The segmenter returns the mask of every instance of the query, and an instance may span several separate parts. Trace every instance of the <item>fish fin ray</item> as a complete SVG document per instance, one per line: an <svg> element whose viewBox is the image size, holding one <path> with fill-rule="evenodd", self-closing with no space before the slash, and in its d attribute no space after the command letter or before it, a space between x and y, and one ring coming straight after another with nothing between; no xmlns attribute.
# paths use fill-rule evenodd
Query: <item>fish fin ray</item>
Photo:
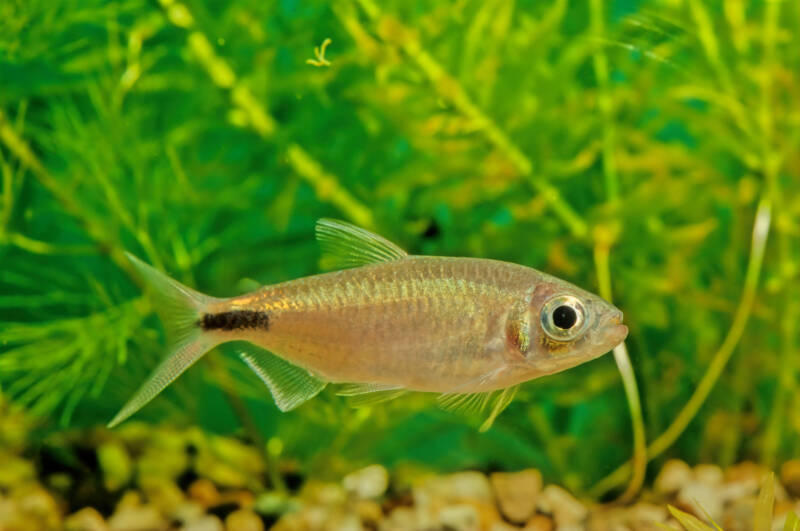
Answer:
<svg viewBox="0 0 800 531"><path fill-rule="evenodd" d="M446 411L463 414L474 414L482 412L485 408L492 392L459 393L457 392L448 392L438 395L437 400L440 408Z"/></svg>
<svg viewBox="0 0 800 531"><path fill-rule="evenodd" d="M346 383L340 385L336 392L337 395L342 396L353 396L385 391L402 389L402 387L392 384L370 383Z"/></svg>
<svg viewBox="0 0 800 531"><path fill-rule="evenodd" d="M479 428L479 432L484 432L490 429L496 419L508 406L513 400L519 389L519 385L514 385L497 392L495 397L493 397L493 404L489 415Z"/></svg>
<svg viewBox="0 0 800 531"><path fill-rule="evenodd" d="M484 420L479 429L480 432L485 432L491 427L496 419L507 407L511 403L519 388L519 384L501 390L472 393L460 393L454 392L442 393L438 398L438 404L443 410L459 414L474 415L483 413L491 405L488 417Z"/></svg>
<svg viewBox="0 0 800 531"><path fill-rule="evenodd" d="M388 384L362 383L351 383L349 384L344 384L337 390L337 395L347 397L347 403L353 407L362 407L380 403L395 399L409 392L401 387Z"/></svg>
<svg viewBox="0 0 800 531"><path fill-rule="evenodd" d="M327 269L356 267L369 264L399 260L408 256L407 252L385 238L359 227L342 221L326 218L322 218L316 222L315 232L316 238L323 252L322 265Z"/></svg>
<svg viewBox="0 0 800 531"><path fill-rule="evenodd" d="M245 362L259 377L269 389L278 408L284 412L294 409L315 396L324 389L327 383L312 375L308 371L289 362L266 350L251 344L239 348L239 355Z"/></svg>
<svg viewBox="0 0 800 531"><path fill-rule="evenodd" d="M108 427L114 427L128 418L144 406L207 352L217 345L219 341L204 333L198 326L198 321L203 310L214 298L200 293L185 286L127 252L127 257L136 269L153 299L153 307L161 319L169 345L168 354L138 390L109 423Z"/></svg>

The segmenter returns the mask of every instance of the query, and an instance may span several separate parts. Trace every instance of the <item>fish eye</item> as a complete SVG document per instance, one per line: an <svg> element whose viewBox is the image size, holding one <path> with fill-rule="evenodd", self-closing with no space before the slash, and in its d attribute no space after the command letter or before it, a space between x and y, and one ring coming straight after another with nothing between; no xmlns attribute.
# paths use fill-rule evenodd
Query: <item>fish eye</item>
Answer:
<svg viewBox="0 0 800 531"><path fill-rule="evenodd" d="M568 330L574 326L578 318L576 310L572 307L567 305L563 305L556 308L553 312L552 318L555 325L557 327L564 330Z"/></svg>
<svg viewBox="0 0 800 531"><path fill-rule="evenodd" d="M584 331L587 321L584 306L578 298L570 295L558 295L548 300L543 306L541 314L541 327L548 337L556 341L568 341L576 338Z"/></svg>

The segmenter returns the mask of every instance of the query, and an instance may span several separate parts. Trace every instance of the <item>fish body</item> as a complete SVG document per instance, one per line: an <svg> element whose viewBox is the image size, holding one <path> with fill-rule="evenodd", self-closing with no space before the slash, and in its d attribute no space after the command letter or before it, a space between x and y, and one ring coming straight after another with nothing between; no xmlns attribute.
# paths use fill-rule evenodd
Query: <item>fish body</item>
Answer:
<svg viewBox="0 0 800 531"><path fill-rule="evenodd" d="M318 392L328 383L350 383L348 395L413 391L440 392L460 403L478 395L487 400L493 391L515 390L518 384L537 377L558 372L602 355L622 341L627 333L621 312L605 301L562 280L524 266L489 259L411 256L381 237L341 222L321 219L317 235L329 254L354 267L267 286L248 294L224 299L207 297L181 285L133 258L134 262L162 299L160 306L167 328L182 330L171 355L111 424L115 424L134 412L213 346L231 341L245 341L256 348L240 354L269 387L281 409L292 409ZM513 391L500 395L500 402L510 401Z"/></svg>

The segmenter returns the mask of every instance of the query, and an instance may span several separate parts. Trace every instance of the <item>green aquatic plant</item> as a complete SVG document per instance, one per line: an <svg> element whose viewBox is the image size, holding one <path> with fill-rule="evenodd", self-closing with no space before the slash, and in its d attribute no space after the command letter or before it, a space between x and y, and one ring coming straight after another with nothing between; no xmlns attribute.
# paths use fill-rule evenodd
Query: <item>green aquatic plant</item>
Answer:
<svg viewBox="0 0 800 531"><path fill-rule="evenodd" d="M646 463L673 455L725 465L746 456L773 465L800 451L797 332L800 310L799 93L800 9L796 2L702 2L698 0L532 3L498 0L423 5L399 1L271 2L38 0L2 2L0 12L0 387L12 399L26 405L48 428L105 423L163 354L162 332L123 255L128 250L186 284L221 297L319 271L318 256L311 234L317 217L340 217L386 235L414 253L499 258L544 270L614 300L632 329L624 350L563 375L525 385L487 434L416 396L355 411L330 392L290 415L280 415L246 367L223 352L213 353L142 415L151 420L198 424L215 432L241 431L320 473L334 473L351 459L392 464L410 459L443 469L535 467L581 494L633 496L646 476ZM336 43L335 59L323 69L307 65L308 52L328 39Z"/></svg>

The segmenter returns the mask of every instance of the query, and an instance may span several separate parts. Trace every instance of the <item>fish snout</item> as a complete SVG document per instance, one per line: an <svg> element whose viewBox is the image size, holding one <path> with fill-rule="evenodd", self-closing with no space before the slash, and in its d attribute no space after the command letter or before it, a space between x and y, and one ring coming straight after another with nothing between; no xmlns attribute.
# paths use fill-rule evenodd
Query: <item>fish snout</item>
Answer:
<svg viewBox="0 0 800 531"><path fill-rule="evenodd" d="M608 330L607 335L610 343L611 343L615 346L624 341L628 334L629 330L627 326L623 324L623 313L619 310L615 310L609 318L608 323Z"/></svg>

